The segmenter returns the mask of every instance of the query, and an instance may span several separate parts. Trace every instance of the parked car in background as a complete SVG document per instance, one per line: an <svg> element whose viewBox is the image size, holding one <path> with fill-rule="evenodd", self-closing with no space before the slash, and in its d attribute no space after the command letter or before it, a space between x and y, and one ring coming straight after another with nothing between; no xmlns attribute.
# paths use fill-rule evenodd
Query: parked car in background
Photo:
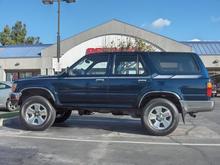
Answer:
<svg viewBox="0 0 220 165"><path fill-rule="evenodd" d="M217 97L219 93L220 95L220 84L218 82L216 85L216 95Z"/></svg>
<svg viewBox="0 0 220 165"><path fill-rule="evenodd" d="M12 105L10 100L9 97L10 96L12 83L10 82L0 82L0 108L5 108L9 111L14 111L18 110L18 106L14 105Z"/></svg>
<svg viewBox="0 0 220 165"><path fill-rule="evenodd" d="M217 90L217 85L214 84L212 90L212 97L217 97L217 93L218 95Z"/></svg>

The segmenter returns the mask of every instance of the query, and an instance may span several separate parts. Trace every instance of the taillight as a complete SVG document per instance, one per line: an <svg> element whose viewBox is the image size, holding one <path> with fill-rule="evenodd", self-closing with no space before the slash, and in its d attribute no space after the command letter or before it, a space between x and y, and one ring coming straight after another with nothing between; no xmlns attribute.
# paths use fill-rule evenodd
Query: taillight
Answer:
<svg viewBox="0 0 220 165"><path fill-rule="evenodd" d="M211 97L212 95L212 89L213 87L211 82L208 82L207 85L207 96Z"/></svg>

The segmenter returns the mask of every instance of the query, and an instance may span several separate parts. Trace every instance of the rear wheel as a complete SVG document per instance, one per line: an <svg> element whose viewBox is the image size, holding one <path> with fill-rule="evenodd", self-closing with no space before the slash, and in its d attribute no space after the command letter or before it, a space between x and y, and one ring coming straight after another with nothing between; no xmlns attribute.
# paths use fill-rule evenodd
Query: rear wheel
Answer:
<svg viewBox="0 0 220 165"><path fill-rule="evenodd" d="M24 101L21 107L20 114L20 118L21 122L24 126L26 128L29 130L37 131L41 131L46 129L50 127L54 122L56 117L56 112L55 110L49 101L45 98L41 96L33 96L31 97L30 97Z"/></svg>
<svg viewBox="0 0 220 165"><path fill-rule="evenodd" d="M62 123L66 121L71 115L72 111L58 111L56 115L55 123Z"/></svg>
<svg viewBox="0 0 220 165"><path fill-rule="evenodd" d="M150 101L143 109L141 117L142 124L149 134L159 136L164 136L169 134L175 130L178 125L179 119L179 113L175 105L170 101L166 99L161 98L157 98Z"/></svg>

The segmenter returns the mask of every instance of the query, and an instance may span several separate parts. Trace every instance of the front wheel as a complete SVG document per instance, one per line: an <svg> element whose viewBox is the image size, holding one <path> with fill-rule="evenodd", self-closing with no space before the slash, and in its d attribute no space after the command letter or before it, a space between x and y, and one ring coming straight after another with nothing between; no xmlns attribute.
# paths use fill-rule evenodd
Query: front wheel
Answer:
<svg viewBox="0 0 220 165"><path fill-rule="evenodd" d="M157 98L150 101L143 109L141 117L142 124L149 134L159 136L164 136L169 134L175 130L178 125L179 121L179 113L175 105L170 101L166 99L161 98Z"/></svg>
<svg viewBox="0 0 220 165"><path fill-rule="evenodd" d="M31 97L30 97L24 101L21 107L20 114L20 118L21 122L24 126L26 128L29 130L36 131L41 131L45 130L51 126L54 123L56 115L56 111L55 110L49 101L45 98L41 96L33 96Z"/></svg>

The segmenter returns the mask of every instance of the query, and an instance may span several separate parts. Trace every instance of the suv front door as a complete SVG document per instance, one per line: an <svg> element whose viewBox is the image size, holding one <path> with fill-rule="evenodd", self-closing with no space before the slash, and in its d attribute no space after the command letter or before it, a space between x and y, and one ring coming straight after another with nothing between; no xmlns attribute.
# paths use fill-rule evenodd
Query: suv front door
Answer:
<svg viewBox="0 0 220 165"><path fill-rule="evenodd" d="M148 87L150 80L150 76L148 76L148 72L144 63L142 60L141 56L140 56L136 53L122 53L118 54L115 54L113 58L113 63L112 72L109 78L109 102L114 108L114 106L124 108L133 108L135 107L137 102L138 96L144 88L148 88Z"/></svg>
<svg viewBox="0 0 220 165"><path fill-rule="evenodd" d="M108 73L109 57L108 55L100 54L91 54L93 55L88 55L83 58L78 62L71 67L69 71L69 75L62 80L63 83L58 82L60 83L58 84L64 84L59 86L59 100L64 104L69 104L78 106L83 107L88 107L101 106L106 104L108 99L107 89L108 83L108 78L107 80Z"/></svg>

